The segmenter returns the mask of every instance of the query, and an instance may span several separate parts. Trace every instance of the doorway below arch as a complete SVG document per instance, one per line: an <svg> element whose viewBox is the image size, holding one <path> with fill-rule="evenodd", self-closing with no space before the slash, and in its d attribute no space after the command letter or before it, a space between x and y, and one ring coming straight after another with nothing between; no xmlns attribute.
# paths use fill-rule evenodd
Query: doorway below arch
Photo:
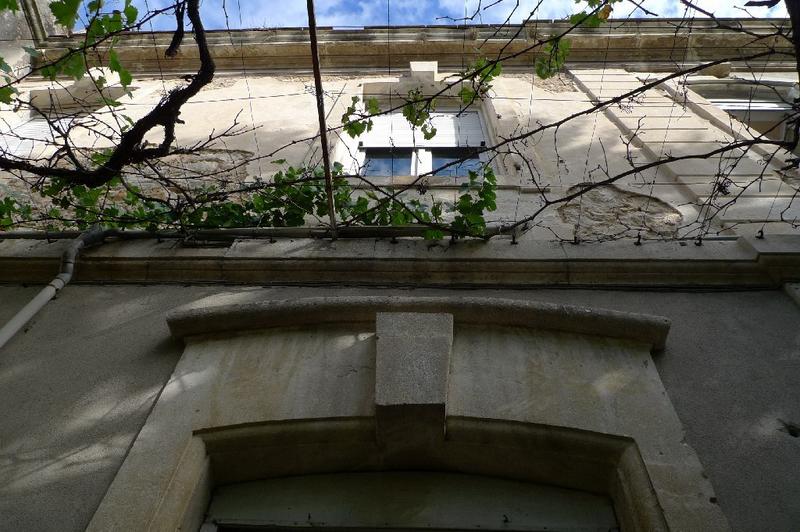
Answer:
<svg viewBox="0 0 800 532"><path fill-rule="evenodd" d="M464 530L567 531L579 532L615 530L618 526L611 499L607 496L549 485L458 473L410 471L386 471L308 475L269 479L222 486L214 490L206 521L220 531L317 528L373 530Z"/></svg>

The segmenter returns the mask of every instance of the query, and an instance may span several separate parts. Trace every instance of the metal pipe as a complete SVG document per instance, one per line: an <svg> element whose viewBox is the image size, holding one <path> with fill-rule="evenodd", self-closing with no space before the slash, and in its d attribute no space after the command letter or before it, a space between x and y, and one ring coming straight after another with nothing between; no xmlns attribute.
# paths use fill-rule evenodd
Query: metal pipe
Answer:
<svg viewBox="0 0 800 532"><path fill-rule="evenodd" d="M76 261L81 249L87 245L102 241L107 233L99 227L95 227L77 237L63 254L59 274L26 305L11 318L0 330L0 349L63 288L70 282L73 276Z"/></svg>
<svg viewBox="0 0 800 532"><path fill-rule="evenodd" d="M336 238L337 234L330 162L327 138L327 130L324 105L324 96L322 85L318 52L318 47L316 31L316 24L313 0L307 0L307 4L311 50L316 95L316 99L320 131L320 138L323 161L324 176L332 238Z"/></svg>
<svg viewBox="0 0 800 532"><path fill-rule="evenodd" d="M329 228L290 227L246 228L231 228L199 230L188 233L177 231L155 231L108 229L104 231L104 238L118 238L122 240L155 239L186 239L224 241L240 239L291 238L327 238L331 237ZM413 224L402 226L338 226L338 237L355 239L370 238L422 237L429 227L419 224ZM12 240L61 240L78 238L82 233L75 231L50 232L46 231L14 231L12 232L0 232L0 242L5 239ZM500 223L488 223L483 237L491 237L511 234L507 231L503 231ZM739 239L736 235L716 235L704 237L705 241L726 241ZM692 241L697 237L681 237L673 240L682 241ZM444 234L449 234L445 227Z"/></svg>
<svg viewBox="0 0 800 532"><path fill-rule="evenodd" d="M104 232L106 237L115 237L121 239L163 239L228 240L247 238L331 238L331 230L326 227L269 227L263 228L255 227L196 230L187 232L175 231L152 231L109 229ZM411 224L400 226L338 226L336 235L341 238L371 238L422 237L430 227L420 224ZM4 239L14 239L59 240L75 238L81 233L73 231L52 232L44 231L15 231L13 232L0 232L0 242ZM500 223L488 223L484 237L496 236L502 234ZM447 229L443 227L444 234L449 234Z"/></svg>

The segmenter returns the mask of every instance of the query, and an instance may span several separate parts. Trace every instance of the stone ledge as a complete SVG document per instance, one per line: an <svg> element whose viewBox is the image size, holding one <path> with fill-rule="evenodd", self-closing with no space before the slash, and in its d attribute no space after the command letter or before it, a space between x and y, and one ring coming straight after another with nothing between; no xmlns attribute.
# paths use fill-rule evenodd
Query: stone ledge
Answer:
<svg viewBox="0 0 800 532"><path fill-rule="evenodd" d="M407 68L409 60L437 60L448 67L460 68L465 54L479 56L464 49L464 42L475 44L487 40L480 54L491 56L503 50L508 54L523 52L534 40L565 32L572 27L567 21L536 20L530 23L523 34L526 38L507 43L519 26L510 26L499 34L495 25L475 25L466 32L460 27L393 27L388 34L385 28L375 27L347 31L319 28L319 40L322 69L384 67L390 59L392 68ZM760 50L771 43L781 52L792 51L782 42L763 42L741 32L727 32L716 29L707 21L695 21L689 34L676 33L674 20L620 20L604 29L579 28L570 32L571 49L570 61L596 64L608 62L662 62L674 64L675 49L685 51L690 60L713 60L740 55L745 51ZM226 31L209 31L207 37L219 71L241 71L244 61L249 72L285 69L308 69L310 65L308 31L302 28ZM173 71L191 71L197 69L197 49L186 45L178 57L164 62L163 54L171 39L171 32L124 33L115 49L128 69L135 72L158 72L160 67ZM77 34L70 38L49 38L45 44L43 60L59 55L68 47L76 47L83 42L83 35ZM781 19L735 20L751 33L772 33L774 24L784 23ZM534 53L526 52L506 62L528 68ZM391 54L385 53L387 38L391 48Z"/></svg>
<svg viewBox="0 0 800 532"><path fill-rule="evenodd" d="M218 303L213 296L172 311L166 316L171 333L177 338L279 327L359 322L375 323L377 312L448 313L453 315L454 326L469 324L515 326L616 338L645 343L655 350L663 349L670 326L670 320L662 317L575 306L497 298L459 297L413 297L361 296L308 298L292 300L256 301L244 303Z"/></svg>
<svg viewBox="0 0 800 532"><path fill-rule="evenodd" d="M412 239L342 239L335 241L319 239L236 240L219 248L219 241L210 247L184 247L174 240L114 240L83 252L79 258L74 283L199 283L325 285L514 287L538 286L688 288L776 288L786 282L800 282L800 235L771 235L764 239L708 240L698 247L691 242L651 242L635 247L631 241L576 245L541 241L523 241L513 246L509 238L499 237L488 242L466 241L453 244ZM0 240L0 283L47 283L58 273L61 255L69 241Z"/></svg>

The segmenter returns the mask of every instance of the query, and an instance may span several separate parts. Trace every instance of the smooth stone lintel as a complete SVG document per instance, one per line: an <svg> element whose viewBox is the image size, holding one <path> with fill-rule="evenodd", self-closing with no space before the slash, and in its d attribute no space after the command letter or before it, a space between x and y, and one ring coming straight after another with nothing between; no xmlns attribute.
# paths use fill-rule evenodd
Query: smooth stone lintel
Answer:
<svg viewBox="0 0 800 532"><path fill-rule="evenodd" d="M377 313L385 311L395 312L444 313L452 314L454 321L460 325L469 324L515 326L624 339L645 343L657 351L664 348L671 321L664 317L516 299L463 296L431 297L367 296L346 296L274 300L267 299L257 293L225 297L218 295L208 297L169 312L166 318L172 335L177 338L300 325L357 322L375 323Z"/></svg>

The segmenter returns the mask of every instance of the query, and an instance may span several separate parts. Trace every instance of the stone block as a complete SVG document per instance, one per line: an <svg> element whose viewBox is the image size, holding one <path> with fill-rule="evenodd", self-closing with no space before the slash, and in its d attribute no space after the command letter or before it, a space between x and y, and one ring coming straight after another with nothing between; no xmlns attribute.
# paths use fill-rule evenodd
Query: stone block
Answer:
<svg viewBox="0 0 800 532"><path fill-rule="evenodd" d="M408 435L414 435L413 440L443 438L450 358L453 341L453 315L441 313L399 313L378 313L376 317L376 376L375 391L376 421L378 440L385 444L401 441L408 441Z"/></svg>

